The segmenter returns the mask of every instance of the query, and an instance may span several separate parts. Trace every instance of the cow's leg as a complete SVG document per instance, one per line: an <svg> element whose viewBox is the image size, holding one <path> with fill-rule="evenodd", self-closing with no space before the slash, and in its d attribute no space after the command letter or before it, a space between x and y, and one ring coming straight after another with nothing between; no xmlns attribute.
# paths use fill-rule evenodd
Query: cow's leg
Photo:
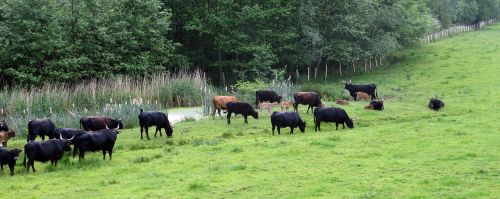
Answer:
<svg viewBox="0 0 500 199"><path fill-rule="evenodd" d="M157 126L155 132L154 136L156 139L158 131L158 127Z"/></svg>
<svg viewBox="0 0 500 199"><path fill-rule="evenodd" d="M53 159L49 160L51 161L51 165L54 165L54 160Z"/></svg>
<svg viewBox="0 0 500 199"><path fill-rule="evenodd" d="M245 123L248 123L247 119L247 115L243 115Z"/></svg>
<svg viewBox="0 0 500 199"><path fill-rule="evenodd" d="M291 134L293 134L294 127L290 127L291 129L290 135Z"/></svg>
<svg viewBox="0 0 500 199"><path fill-rule="evenodd" d="M103 160L105 160L106 152L106 150L104 149L102 150L103 156Z"/></svg>
<svg viewBox="0 0 500 199"><path fill-rule="evenodd" d="M272 135L274 135L275 127L274 123L273 125L272 123Z"/></svg>
<svg viewBox="0 0 500 199"><path fill-rule="evenodd" d="M2 142L2 144L6 149L7 147L7 142L5 141L6 142Z"/></svg>
<svg viewBox="0 0 500 199"><path fill-rule="evenodd" d="M74 146L73 151L73 160L75 158L77 149L77 146Z"/></svg>
<svg viewBox="0 0 500 199"><path fill-rule="evenodd" d="M232 112L228 111L227 114L227 124L230 124L230 119Z"/></svg>
<svg viewBox="0 0 500 199"><path fill-rule="evenodd" d="M113 150L112 146L109 150L108 148L109 155L109 159L112 160L112 154Z"/></svg>
<svg viewBox="0 0 500 199"><path fill-rule="evenodd" d="M45 135L40 136L42 137L42 140L45 140Z"/></svg>
<svg viewBox="0 0 500 199"><path fill-rule="evenodd" d="M296 103L294 103L293 107L295 112L298 112L298 104Z"/></svg>
<svg viewBox="0 0 500 199"><path fill-rule="evenodd" d="M141 141L143 138L143 128L142 124L140 128L141 136Z"/></svg>
<svg viewBox="0 0 500 199"><path fill-rule="evenodd" d="M338 123L336 123L336 130L338 130Z"/></svg>
<svg viewBox="0 0 500 199"><path fill-rule="evenodd" d="M79 152L79 160L84 160L84 155L85 155L84 151L86 150L82 149L84 150L80 149Z"/></svg>
<svg viewBox="0 0 500 199"><path fill-rule="evenodd" d="M221 118L222 117L221 113L221 109L218 109L218 114Z"/></svg>
<svg viewBox="0 0 500 199"><path fill-rule="evenodd" d="M345 123L342 123L343 129L345 129Z"/></svg>
<svg viewBox="0 0 500 199"><path fill-rule="evenodd" d="M57 165L58 159L55 159L54 162L54 166L57 167Z"/></svg>
<svg viewBox="0 0 500 199"><path fill-rule="evenodd" d="M0 168L3 173L3 163L0 163Z"/></svg>
<svg viewBox="0 0 500 199"><path fill-rule="evenodd" d="M149 135L148 130L149 129L146 125L145 130L146 136L149 141L150 139Z"/></svg>
<svg viewBox="0 0 500 199"><path fill-rule="evenodd" d="M158 128L160 136L162 136L161 128ZM166 133L166 129L165 127L165 131Z"/></svg>
<svg viewBox="0 0 500 199"><path fill-rule="evenodd" d="M311 105L308 105L308 108L306 112L307 114L308 112L311 107Z"/></svg>
<svg viewBox="0 0 500 199"><path fill-rule="evenodd" d="M280 132L281 126L280 125L277 126L278 133L280 136Z"/></svg>
<svg viewBox="0 0 500 199"><path fill-rule="evenodd" d="M29 160L29 164L31 165L32 169L33 172L37 172L36 171L34 167L34 160ZM28 167L28 172L29 170L29 165Z"/></svg>
<svg viewBox="0 0 500 199"><path fill-rule="evenodd" d="M11 176L15 175L14 174L14 168L15 164L16 163L13 162L9 163L9 166L8 164ZM3 172L3 168L2 166L2 170ZM3 167L3 164L2 165Z"/></svg>

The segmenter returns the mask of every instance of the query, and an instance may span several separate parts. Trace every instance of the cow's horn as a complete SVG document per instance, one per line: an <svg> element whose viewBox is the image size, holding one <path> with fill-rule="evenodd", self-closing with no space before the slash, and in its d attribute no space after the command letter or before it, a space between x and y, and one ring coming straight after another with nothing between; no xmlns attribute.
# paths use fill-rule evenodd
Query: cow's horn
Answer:
<svg viewBox="0 0 500 199"><path fill-rule="evenodd" d="M357 119L354 117L350 119L353 121L355 121Z"/></svg>
<svg viewBox="0 0 500 199"><path fill-rule="evenodd" d="M70 141L74 139L75 135L74 135L69 139L66 141Z"/></svg>
<svg viewBox="0 0 500 199"><path fill-rule="evenodd" d="M115 130L119 130L119 126L118 124L116 128L113 129Z"/></svg>
<svg viewBox="0 0 500 199"><path fill-rule="evenodd" d="M64 140L62 136L62 134L60 134L60 140Z"/></svg>
<svg viewBox="0 0 500 199"><path fill-rule="evenodd" d="M110 128L106 125L108 124L105 124L106 129L108 129Z"/></svg>

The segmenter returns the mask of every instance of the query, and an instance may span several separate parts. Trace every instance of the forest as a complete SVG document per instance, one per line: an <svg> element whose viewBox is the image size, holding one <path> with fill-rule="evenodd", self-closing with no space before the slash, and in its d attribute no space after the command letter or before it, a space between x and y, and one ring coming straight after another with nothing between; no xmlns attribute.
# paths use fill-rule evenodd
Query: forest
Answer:
<svg viewBox="0 0 500 199"><path fill-rule="evenodd" d="M368 59L380 60L388 53L410 46L418 45L424 35L457 25L464 25L498 17L500 13L500 0L279 0L244 0L240 1L224 0L11 0L1 0L0 5L0 85L40 85L47 82L58 82L71 83L94 78L113 78L121 76L141 78L155 74L200 69L208 74L213 84L217 86L226 86L226 82L233 83L237 80L269 79L275 69L294 71L298 69L302 72L308 67L328 64L334 67L362 62Z"/></svg>

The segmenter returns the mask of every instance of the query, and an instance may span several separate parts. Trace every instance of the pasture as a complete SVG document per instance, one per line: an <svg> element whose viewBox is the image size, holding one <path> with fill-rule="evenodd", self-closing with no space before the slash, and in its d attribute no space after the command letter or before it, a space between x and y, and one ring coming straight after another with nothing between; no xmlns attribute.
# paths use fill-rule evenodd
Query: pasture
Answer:
<svg viewBox="0 0 500 199"><path fill-rule="evenodd" d="M335 125L322 125L322 132L314 132L313 115L305 113L306 106L299 106L301 116L308 124L305 134L296 130L294 135L288 135L289 128L282 129L282 134L272 136L269 113L263 110L258 119L248 118L249 124L243 124L243 117L231 118L231 125L219 117L177 123L174 127L174 137L168 140L165 136L150 140L140 140L139 128L122 130L119 134L112 161L102 159L101 152L87 154L84 162L65 156L57 167L35 161L36 173L27 173L22 165L23 152L15 170L16 174L11 178L6 168L1 176L2 198L256 198L311 198L315 197L334 198L494 198L500 196L500 124L499 119L500 91L500 25L494 25L479 31L460 35L421 47L398 52L399 63L379 69L371 73L352 77L353 83L377 83L379 97L386 99L384 111L367 111L362 108L369 102L352 102L344 107L351 117L356 117L354 129L335 129ZM437 112L426 109L428 98L436 95L446 102L445 108ZM318 82L309 84L334 90L344 90L341 82ZM19 137L9 141L9 147L23 147L26 139ZM333 106L334 102L327 102L327 106Z"/></svg>

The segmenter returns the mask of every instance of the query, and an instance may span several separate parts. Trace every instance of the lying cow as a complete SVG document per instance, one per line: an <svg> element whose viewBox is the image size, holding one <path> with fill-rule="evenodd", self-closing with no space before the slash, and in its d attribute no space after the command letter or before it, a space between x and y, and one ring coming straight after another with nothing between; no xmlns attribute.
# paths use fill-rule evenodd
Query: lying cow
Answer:
<svg viewBox="0 0 500 199"><path fill-rule="evenodd" d="M324 107L326 108L315 108L314 113L315 131L321 131L320 126L321 122L335 122L336 126L336 130L338 130L338 124L342 124L344 129L346 124L349 128L354 128L354 125L352 119L350 119L347 113L343 110L345 109L333 107L329 108Z"/></svg>
<svg viewBox="0 0 500 199"><path fill-rule="evenodd" d="M284 110L288 111L290 109L288 108L294 105L293 101L283 101L285 102L281 102L281 111L283 112Z"/></svg>
<svg viewBox="0 0 500 199"><path fill-rule="evenodd" d="M357 100L372 100L372 96L369 95L369 94L362 92L357 92L355 93L356 99Z"/></svg>
<svg viewBox="0 0 500 199"><path fill-rule="evenodd" d="M338 98L335 102L336 104L343 105L349 105L349 102L345 100L339 99Z"/></svg>
<svg viewBox="0 0 500 199"><path fill-rule="evenodd" d="M159 130L160 136L162 136L161 129L164 128L166 133L168 137L172 137L173 131L167 116L165 113L161 112L149 111L143 112L143 109L140 109L140 113L138 117L139 119L140 129L141 135L141 139L143 139L143 132L145 129L147 139L150 140L150 138L148 132L148 128L152 126L156 126L156 130L154 135L155 139Z"/></svg>
<svg viewBox="0 0 500 199"><path fill-rule="evenodd" d="M5 121L2 121L2 123L0 123L0 131L9 131L9 128Z"/></svg>
<svg viewBox="0 0 500 199"><path fill-rule="evenodd" d="M366 107L365 105L365 109L369 109L378 110L382 111L384 108L384 101L383 99L381 100L372 100Z"/></svg>
<svg viewBox="0 0 500 199"><path fill-rule="evenodd" d="M444 102L436 97L434 98L429 98L430 100L428 104L428 108L432 109L433 110L437 111L445 106Z"/></svg>
<svg viewBox="0 0 500 199"><path fill-rule="evenodd" d="M261 102L263 103L259 103L258 107L259 111L263 111L261 110L266 109L269 111L270 114L272 110L276 105L277 107L277 103L275 102L270 103L268 102Z"/></svg>
<svg viewBox="0 0 500 199"><path fill-rule="evenodd" d="M379 96L377 96L376 85L374 84L370 84L362 85L364 84L356 85L351 83L353 82L350 81L348 82L344 82L345 87L344 88L348 90L350 94L354 99L356 102L356 92L363 92L371 96L371 100L372 100Z"/></svg>
<svg viewBox="0 0 500 199"><path fill-rule="evenodd" d="M259 90L257 91L256 92L256 106L260 103L267 101L271 103L275 102L280 103L281 103L282 96L278 95L275 91L267 90Z"/></svg>
<svg viewBox="0 0 500 199"><path fill-rule="evenodd" d="M45 141L45 136L48 136L49 140L55 137L55 130L56 128L54 122L51 120L46 118L44 119L37 119L31 120L28 124L28 131L27 142L33 141L35 140L37 135L41 137L43 141L44 139Z"/></svg>
<svg viewBox="0 0 500 199"><path fill-rule="evenodd" d="M7 147L7 143L9 139L16 136L16 133L14 131L10 130L8 131L0 131L0 141L3 146L3 147Z"/></svg>
<svg viewBox="0 0 500 199"><path fill-rule="evenodd" d="M256 119L258 119L258 113L254 110L250 104L241 102L230 102L226 104L227 108L227 123L230 124L230 118L232 113L236 114L240 114L243 115L246 124L247 122L248 124L247 119L248 115L250 115Z"/></svg>
<svg viewBox="0 0 500 199"><path fill-rule="evenodd" d="M216 116L215 115L215 112L218 111L219 116L221 116L222 118L221 111L221 110L225 110L227 109L226 104L229 102L239 102L239 99L235 96L215 96L212 98L213 106L213 110L212 117Z"/></svg>
<svg viewBox="0 0 500 199"><path fill-rule="evenodd" d="M50 160L52 165L57 166L57 162L61 159L65 151L70 151L71 149L70 144L73 138L67 140L60 137L57 139L52 139L45 141L38 141L28 142L25 146L25 154L23 164L29 173L29 168L31 165L33 173L36 172L34 165L34 161L46 162ZM26 159L28 160L26 165Z"/></svg>
<svg viewBox="0 0 500 199"><path fill-rule="evenodd" d="M294 128L299 127L299 128L301 132L305 132L306 123L302 120L297 112L273 112L272 116L271 114L272 133L274 136L274 131L276 126L277 128L278 134L280 134L280 128L285 127L290 127L291 131L290 130L290 134L294 134L293 133Z"/></svg>
<svg viewBox="0 0 500 199"><path fill-rule="evenodd" d="M22 150L16 148L12 149L8 149L1 147L0 148L0 167L3 173L3 167L6 163L9 167L11 176L14 175L14 169L17 159L18 161L19 155L22 151Z"/></svg>
<svg viewBox="0 0 500 199"><path fill-rule="evenodd" d="M121 120L122 119L114 119L109 117L103 116L85 116L80 119L80 127L86 131L96 131L106 129L106 127L113 128L123 129L123 124Z"/></svg>
<svg viewBox="0 0 500 199"><path fill-rule="evenodd" d="M298 112L297 111L298 105L300 104L304 105L308 105L308 108L306 113L308 113L309 109L313 110L313 107L319 107L323 106L323 105L318 94L314 92L297 92L293 94L294 100L294 111Z"/></svg>
<svg viewBox="0 0 500 199"><path fill-rule="evenodd" d="M118 128L113 129L105 129L97 131L85 133L75 138L73 142L74 144L73 155L73 159L76 155L76 151L79 150L79 160L83 160L86 151L96 152L94 151L102 151L104 160L107 152L109 153L109 159L112 160L112 154L115 142L116 142L118 132Z"/></svg>

